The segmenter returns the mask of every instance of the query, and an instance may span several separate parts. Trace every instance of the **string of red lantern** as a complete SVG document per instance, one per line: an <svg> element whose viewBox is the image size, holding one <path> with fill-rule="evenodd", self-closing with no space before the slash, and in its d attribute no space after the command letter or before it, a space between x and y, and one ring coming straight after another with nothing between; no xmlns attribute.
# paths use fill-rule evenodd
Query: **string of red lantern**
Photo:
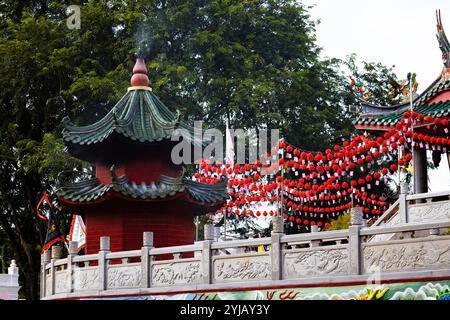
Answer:
<svg viewBox="0 0 450 320"><path fill-rule="evenodd" d="M418 145L420 140L428 144L450 145L450 139L442 136L435 137L411 131L408 121L415 121L415 125L423 120L423 125L434 125L435 132L442 125L444 133L448 133L448 120L435 118L415 113L410 114L405 113L404 117L396 126L397 131L392 129L377 138L371 139L365 135L360 135L333 147L333 151L328 148L325 153L306 151L289 144L284 141L280 141L278 146L282 151L283 156L278 162L288 173L292 171L298 178L294 179L288 178L276 177L275 181L262 181L265 176L263 170L269 166L271 154L266 154L266 164L258 161L253 164L235 165L216 163L211 165L205 161L201 163L201 173L196 173L194 178L206 183L217 183L224 176L230 177L228 183L231 198L226 207L237 214L264 216L273 215L275 211L265 212L238 209L242 206L248 206L263 202L276 203L280 201L280 186L284 186L282 192L290 201L285 201L288 211L297 214L302 214L301 205L313 202L320 203L319 213L337 212L347 209L349 203L366 201L364 209L365 213L380 214L390 204L383 199L375 200L364 195L364 185L369 189L372 184L378 184L379 180L386 179L387 175L397 170L398 166L407 166L412 157L411 154L405 154L397 161L391 154L396 154L399 147L407 148L412 137ZM387 165L378 171L356 179L349 179L358 168L364 173L364 165L370 170L375 163ZM353 201L341 206L326 206L323 202L342 198L347 199L350 194ZM292 221L293 214L288 219Z"/></svg>

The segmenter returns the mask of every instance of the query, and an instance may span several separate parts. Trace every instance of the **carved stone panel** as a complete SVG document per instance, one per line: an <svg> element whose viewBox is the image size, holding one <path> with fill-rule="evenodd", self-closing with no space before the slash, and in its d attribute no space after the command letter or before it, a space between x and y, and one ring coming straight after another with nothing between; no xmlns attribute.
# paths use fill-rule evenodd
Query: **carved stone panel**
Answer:
<svg viewBox="0 0 450 320"><path fill-rule="evenodd" d="M99 270L95 267L90 267L88 268L75 268L73 278L74 276L74 291L89 290L99 290Z"/></svg>
<svg viewBox="0 0 450 320"><path fill-rule="evenodd" d="M177 262L157 264L153 264L151 269L152 273L151 286L165 286L187 284L195 284L200 283L201 279L201 267L199 261L190 261L188 262Z"/></svg>
<svg viewBox="0 0 450 320"><path fill-rule="evenodd" d="M229 258L215 258L213 264L213 280L215 283L224 282L269 279L271 278L271 269L270 256L266 254L265 255L241 257Z"/></svg>
<svg viewBox="0 0 450 320"><path fill-rule="evenodd" d="M68 274L67 270L62 270L64 271L59 271L55 272L55 293L63 293L68 291Z"/></svg>
<svg viewBox="0 0 450 320"><path fill-rule="evenodd" d="M142 278L141 269L140 265L114 265L108 267L107 284L107 289L114 289L139 287Z"/></svg>
<svg viewBox="0 0 450 320"><path fill-rule="evenodd" d="M340 248L330 249L322 248L319 250L304 250L292 252L287 251L284 253L283 272L283 278L298 278L314 276L341 275L349 274L349 254L347 248Z"/></svg>
<svg viewBox="0 0 450 320"><path fill-rule="evenodd" d="M51 295L51 291L52 279L50 275L51 274L47 274L46 276L45 283L45 295L47 296Z"/></svg>
<svg viewBox="0 0 450 320"><path fill-rule="evenodd" d="M395 243L384 242L382 245L363 245L363 249L364 269L367 274L373 270L386 271L401 271L421 269L426 268L430 269L442 267L450 265L450 237L442 237L435 240L422 238L418 241L395 241Z"/></svg>
<svg viewBox="0 0 450 320"><path fill-rule="evenodd" d="M431 203L423 205L410 206L408 209L409 221L414 223L421 222L433 222L431 221L450 219L450 201L441 202Z"/></svg>

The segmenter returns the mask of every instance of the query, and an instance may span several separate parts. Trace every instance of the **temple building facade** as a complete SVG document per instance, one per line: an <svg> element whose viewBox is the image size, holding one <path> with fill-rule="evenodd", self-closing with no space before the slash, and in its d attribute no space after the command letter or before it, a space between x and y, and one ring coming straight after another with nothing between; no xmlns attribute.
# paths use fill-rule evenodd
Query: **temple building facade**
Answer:
<svg viewBox="0 0 450 320"><path fill-rule="evenodd" d="M354 121L355 128L359 130L368 131L374 134L381 134L393 128L400 130L404 124L412 128L408 143L412 144L414 179L414 193L428 193L427 156L427 150L432 152L432 157L435 167L440 165L442 155L447 158L448 164L442 164L450 166L450 146L448 140L450 113L450 43L447 38L441 20L440 11L437 11L437 40L442 53L443 67L441 72L434 82L430 85L420 94L410 100L409 95L414 95L417 84L411 79L411 90L407 85L397 93L407 99L398 104L390 106L375 105L367 102L362 103L358 117ZM401 119L409 119L402 124Z"/></svg>
<svg viewBox="0 0 450 320"><path fill-rule="evenodd" d="M183 166L173 164L171 157L171 151L176 142L171 140L172 135L177 128L193 131L190 127L180 121L178 112L171 112L153 93L150 87L146 67L143 59L139 58L136 62L128 91L112 109L103 118L92 124L85 126L77 126L68 119L64 120L63 137L69 153L76 157L92 164L95 168L95 177L61 186L57 193L62 206L83 217L86 225L86 253L96 253L99 249L98 240L100 236L110 236L112 240L111 249L115 251L139 249L141 245L142 233L149 230L154 232L155 246L161 247L190 244L194 241L194 216L213 212L222 206L227 197L226 181L215 184L206 184L185 178ZM202 141L190 139L192 145L198 144L202 147Z"/></svg>

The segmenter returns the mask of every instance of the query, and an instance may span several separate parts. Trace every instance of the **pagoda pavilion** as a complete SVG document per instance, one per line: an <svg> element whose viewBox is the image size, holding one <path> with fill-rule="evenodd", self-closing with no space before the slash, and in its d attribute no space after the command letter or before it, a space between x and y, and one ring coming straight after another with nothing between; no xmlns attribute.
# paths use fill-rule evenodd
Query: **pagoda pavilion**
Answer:
<svg viewBox="0 0 450 320"><path fill-rule="evenodd" d="M57 192L60 204L72 213L82 215L86 225L86 253L98 253L100 236L111 236L111 251L120 251L138 249L142 244L142 234L146 231L154 231L154 243L156 247L163 247L190 244L194 241L194 216L213 212L220 208L228 196L225 181L214 184L206 184L183 177L184 170L183 166L174 164L171 159L171 150L176 142L171 141L171 136L177 128L188 129L191 128L180 121L178 112L171 112L153 93L149 85L147 70L143 58L138 58L134 67L130 86L127 92L103 118L92 124L85 126L77 126L68 119L64 119L63 137L69 153L77 158L90 162L95 168L95 177L61 186ZM193 146L203 143L188 137L184 137Z"/></svg>
<svg viewBox="0 0 450 320"><path fill-rule="evenodd" d="M401 89L406 93L404 101L398 104L389 106L382 106L363 102L360 107L359 113L354 121L355 129L367 131L373 134L378 135L393 128L397 130L406 129L401 127L407 125L412 129L409 134L409 144L413 150L414 193L428 193L427 168L427 150L431 150L434 164L438 167L442 154L446 154L450 167L450 141L449 137L450 103L450 43L447 38L441 20L440 11L437 11L437 39L442 52L443 70L437 78L423 93L411 99L407 96L414 93L413 84L410 90L407 86Z"/></svg>

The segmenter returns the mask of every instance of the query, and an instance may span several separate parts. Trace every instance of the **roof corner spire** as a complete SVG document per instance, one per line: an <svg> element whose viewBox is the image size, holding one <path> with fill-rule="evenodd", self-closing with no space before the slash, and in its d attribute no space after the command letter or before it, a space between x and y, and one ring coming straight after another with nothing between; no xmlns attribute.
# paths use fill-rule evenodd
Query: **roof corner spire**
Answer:
<svg viewBox="0 0 450 320"><path fill-rule="evenodd" d="M144 59L139 57L136 61L135 65L132 70L133 74L131 78L131 86L134 87L148 87L149 85L149 79L147 74L147 70Z"/></svg>
<svg viewBox="0 0 450 320"><path fill-rule="evenodd" d="M440 10L436 10L437 29L437 33L436 35L439 45L440 48L442 52L442 57L445 68L448 69L450 68L450 43L447 38L442 24L441 14Z"/></svg>

